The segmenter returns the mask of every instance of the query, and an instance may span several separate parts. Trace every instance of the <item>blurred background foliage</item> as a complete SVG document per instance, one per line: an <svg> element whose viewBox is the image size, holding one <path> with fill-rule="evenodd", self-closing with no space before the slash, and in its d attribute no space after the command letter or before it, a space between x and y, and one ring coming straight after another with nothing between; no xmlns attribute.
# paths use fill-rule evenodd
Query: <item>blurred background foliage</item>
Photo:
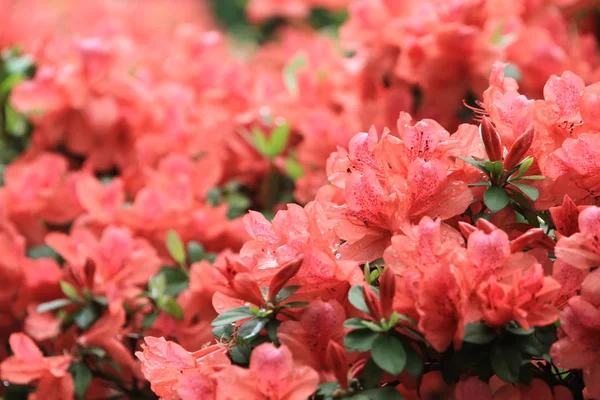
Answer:
<svg viewBox="0 0 600 400"><path fill-rule="evenodd" d="M244 10L249 0L209 0L215 18L222 28L229 32L240 41L249 41L261 44L274 38L275 31L280 27L292 22L279 18L272 18L260 25L253 25L247 18ZM335 12L320 8L313 8L307 22L312 28L320 30L332 36L336 36L338 28L345 22L348 16L347 11Z"/></svg>

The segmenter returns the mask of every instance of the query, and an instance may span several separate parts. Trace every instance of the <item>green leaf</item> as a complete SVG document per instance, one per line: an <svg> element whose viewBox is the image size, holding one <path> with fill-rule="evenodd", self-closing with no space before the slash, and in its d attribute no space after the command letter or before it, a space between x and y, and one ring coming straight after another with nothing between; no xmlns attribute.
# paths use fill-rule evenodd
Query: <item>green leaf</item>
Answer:
<svg viewBox="0 0 600 400"><path fill-rule="evenodd" d="M288 176L294 181L303 176L305 173L303 166L294 158L290 157L289 156L286 160L285 165L285 169L287 173Z"/></svg>
<svg viewBox="0 0 600 400"><path fill-rule="evenodd" d="M270 320L267 318L254 318L242 324L238 331L238 340L241 340L243 342L250 342L258 337L258 336L262 330Z"/></svg>
<svg viewBox="0 0 600 400"><path fill-rule="evenodd" d="M152 312L144 316L142 320L142 325L143 329L150 329L157 318L159 314L157 311L152 311Z"/></svg>
<svg viewBox="0 0 600 400"><path fill-rule="evenodd" d="M345 335L344 340L344 344L348 352L352 352L356 351L361 352L366 352L371 350L372 345L375 340L379 335L379 334L368 329L364 328L365 329L358 329L351 331Z"/></svg>
<svg viewBox="0 0 600 400"><path fill-rule="evenodd" d="M365 327L362 322L367 320L360 318L350 318L344 322L343 326L348 328L357 329L364 329Z"/></svg>
<svg viewBox="0 0 600 400"><path fill-rule="evenodd" d="M487 160L484 164L487 171L491 173L494 177L501 175L503 171L503 165L502 161L498 161L492 162Z"/></svg>
<svg viewBox="0 0 600 400"><path fill-rule="evenodd" d="M257 151L262 154L266 156L268 153L268 141L266 136L264 132L258 127L256 126L252 128L252 133L253 143Z"/></svg>
<svg viewBox="0 0 600 400"><path fill-rule="evenodd" d="M533 201L536 201L539 197L539 193L538 189L529 185L521 183L513 182L510 183L518 188Z"/></svg>
<svg viewBox="0 0 600 400"><path fill-rule="evenodd" d="M542 180L546 178L544 175L530 175L528 176L523 176L518 179L522 180Z"/></svg>
<svg viewBox="0 0 600 400"><path fill-rule="evenodd" d="M171 297L162 297L167 300L158 303L159 309L165 312L169 315L178 320L184 320L184 313L182 308L175 298Z"/></svg>
<svg viewBox="0 0 600 400"><path fill-rule="evenodd" d="M291 296L300 289L300 286L287 286L283 288L282 288L276 296L275 303L279 303L285 300Z"/></svg>
<svg viewBox="0 0 600 400"><path fill-rule="evenodd" d="M511 321L511 322L505 325L505 329L509 332L516 335L530 335L534 333L534 328L532 327L528 330L523 329L516 321Z"/></svg>
<svg viewBox="0 0 600 400"><path fill-rule="evenodd" d="M73 320L80 329L85 330L89 328L100 316L92 304L87 304L74 314Z"/></svg>
<svg viewBox="0 0 600 400"><path fill-rule="evenodd" d="M363 320L363 325L369 329L375 332L383 332L383 330L380 326L373 322L368 320Z"/></svg>
<svg viewBox="0 0 600 400"><path fill-rule="evenodd" d="M484 164L478 161L471 158L461 157L463 156L460 156L456 157L472 165L480 170L485 173L488 173L487 169L486 169Z"/></svg>
<svg viewBox="0 0 600 400"><path fill-rule="evenodd" d="M80 296L75 287L69 283L65 281L60 281L60 286L62 291L65 295L71 299L76 302L82 302L83 300Z"/></svg>
<svg viewBox="0 0 600 400"><path fill-rule="evenodd" d="M93 296L93 301L101 305L102 306L107 307L109 304L108 300L106 297L102 296Z"/></svg>
<svg viewBox="0 0 600 400"><path fill-rule="evenodd" d="M249 363L251 352L252 349L248 346L242 345L236 345L230 349L230 356L233 363L239 365L243 366L247 366Z"/></svg>
<svg viewBox="0 0 600 400"><path fill-rule="evenodd" d="M170 255L177 263L181 264L185 264L185 251L184 246L180 238L175 230L168 230L166 240L166 245Z"/></svg>
<svg viewBox="0 0 600 400"><path fill-rule="evenodd" d="M71 365L69 369L70 373L72 374L75 388L75 394L78 399L85 399L85 396L92 381L93 377L92 373L88 367L83 363L76 363Z"/></svg>
<svg viewBox="0 0 600 400"><path fill-rule="evenodd" d="M509 201L509 197L507 193L502 188L496 187L489 187L484 194L484 202L487 207L491 212L496 213L502 210L508 205Z"/></svg>
<svg viewBox="0 0 600 400"><path fill-rule="evenodd" d="M266 328L269 339L273 343L278 346L279 345L279 341L277 336L277 332L280 325L281 325L281 321L276 320L272 320L267 324Z"/></svg>
<svg viewBox="0 0 600 400"><path fill-rule="evenodd" d="M238 321L242 319L248 318L253 316L253 314L249 307L245 306L231 309L219 315L212 321L211 325L214 327L229 324Z"/></svg>
<svg viewBox="0 0 600 400"><path fill-rule="evenodd" d="M58 259L59 255L50 247L46 245L41 245L43 246L38 246L32 247L27 250L27 257L34 259L47 258L51 258Z"/></svg>
<svg viewBox="0 0 600 400"><path fill-rule="evenodd" d="M204 259L205 255L205 250L203 246L199 243L195 241L191 241L187 243L187 247L188 257L191 264L195 263L200 261Z"/></svg>
<svg viewBox="0 0 600 400"><path fill-rule="evenodd" d="M360 378L363 388L368 389L376 387L381 379L383 372L383 370L373 361L372 357L369 357L362 371Z"/></svg>
<svg viewBox="0 0 600 400"><path fill-rule="evenodd" d="M290 94L294 96L298 95L299 89L296 76L297 71L303 67L307 65L307 59L304 54L300 54L293 59L291 61L283 70L284 82Z"/></svg>
<svg viewBox="0 0 600 400"><path fill-rule="evenodd" d="M160 275L164 276L165 282L165 288L162 294L169 296L176 297L184 290L189 286L189 278L185 272L179 268L165 266L167 267L162 267L156 276Z"/></svg>
<svg viewBox="0 0 600 400"><path fill-rule="evenodd" d="M407 355L407 359L405 368L408 374L414 377L418 377L422 374L423 370L423 362L419 354L412 344L408 340L403 340L404 349Z"/></svg>
<svg viewBox="0 0 600 400"><path fill-rule="evenodd" d="M228 340L232 338L235 330L234 326L230 324L226 324L228 325L223 325L215 327L212 331L213 336L215 336L218 340L224 339Z"/></svg>
<svg viewBox="0 0 600 400"><path fill-rule="evenodd" d="M504 72L504 76L512 78L518 81L522 78L522 75L519 69L516 65L512 64L507 64L505 67ZM512 40L513 36L507 35Z"/></svg>
<svg viewBox="0 0 600 400"><path fill-rule="evenodd" d="M472 184L468 184L469 187L475 187L486 186L490 186L491 184L491 182L487 180L483 180Z"/></svg>
<svg viewBox="0 0 600 400"><path fill-rule="evenodd" d="M517 177L518 178L522 177L529 169L532 166L534 159L533 157L527 157L519 166Z"/></svg>
<svg viewBox="0 0 600 400"><path fill-rule="evenodd" d="M486 344L491 342L496 336L496 332L482 322L473 323L466 325L463 340L464 342L476 344Z"/></svg>
<svg viewBox="0 0 600 400"><path fill-rule="evenodd" d="M529 336L522 335L517 337L519 338L516 341L521 352L528 354L533 357L542 357L544 353L543 344L533 335L527 335Z"/></svg>
<svg viewBox="0 0 600 400"><path fill-rule="evenodd" d="M336 382L326 382L328 383L323 383L318 386L317 388L316 395L321 396L325 398L330 398L333 394L339 387L339 384Z"/></svg>
<svg viewBox="0 0 600 400"><path fill-rule="evenodd" d="M72 300L68 299L57 299L55 300L39 304L36 310L38 313L42 313L55 310L75 303Z"/></svg>
<svg viewBox="0 0 600 400"><path fill-rule="evenodd" d="M500 341L493 344L491 351L491 365L494 372L499 378L509 383L517 383L519 376L519 371L521 367L522 357L520 350L513 345L504 341Z"/></svg>
<svg viewBox="0 0 600 400"><path fill-rule="evenodd" d="M398 390L393 386L388 386L379 388L367 390L360 393L365 396L370 400L404 400L404 398Z"/></svg>
<svg viewBox="0 0 600 400"><path fill-rule="evenodd" d="M278 306L278 307L282 309L291 308L301 308L305 307L309 305L309 302L291 302Z"/></svg>
<svg viewBox="0 0 600 400"><path fill-rule="evenodd" d="M269 139L268 144L267 150L268 150L266 155L270 158L274 158L279 155L283 152L287 145L290 132L290 127L288 123L284 122L274 128Z"/></svg>
<svg viewBox="0 0 600 400"><path fill-rule="evenodd" d="M371 355L375 363L382 369L395 376L400 374L405 368L407 360L407 356L403 344L396 338L390 335L383 335L376 338L372 345Z"/></svg>
<svg viewBox="0 0 600 400"><path fill-rule="evenodd" d="M364 312L369 314L369 311L364 300L364 296L363 289L361 285L355 285L349 290L348 297L351 304L357 309ZM378 296L379 292L378 288L371 286L371 287Z"/></svg>
<svg viewBox="0 0 600 400"><path fill-rule="evenodd" d="M167 283L165 274L157 274L149 281L148 286L149 292L148 296L153 300L157 300L163 297L165 294Z"/></svg>

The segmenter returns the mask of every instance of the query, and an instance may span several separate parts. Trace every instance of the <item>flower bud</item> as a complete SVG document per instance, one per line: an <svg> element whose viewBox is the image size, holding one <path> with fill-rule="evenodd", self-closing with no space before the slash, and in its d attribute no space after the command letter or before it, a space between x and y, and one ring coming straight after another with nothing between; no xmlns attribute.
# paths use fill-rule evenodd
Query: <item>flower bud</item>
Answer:
<svg viewBox="0 0 600 400"><path fill-rule="evenodd" d="M326 361L327 365L333 372L341 388L345 390L349 389L348 380L348 373L349 369L345 349L341 345L330 339L326 351Z"/></svg>
<svg viewBox="0 0 600 400"><path fill-rule="evenodd" d="M369 284L363 282L364 299L368 309L369 309L371 315L375 320L379 321L382 317L381 309L380 307L379 300Z"/></svg>
<svg viewBox="0 0 600 400"><path fill-rule="evenodd" d="M502 160L503 152L503 148L500 136L496 131L491 122L488 118L484 116L480 127L482 139L487 153L490 161L498 161Z"/></svg>
<svg viewBox="0 0 600 400"><path fill-rule="evenodd" d="M504 161L504 166L505 170L510 170L518 164L524 157L526 153L532 145L535 134L534 127L530 126L522 135L517 138L513 145L511 149L508 153Z"/></svg>
<svg viewBox="0 0 600 400"><path fill-rule="evenodd" d="M276 297L279 292L285 285L285 284L297 274L302 264L303 256L299 256L283 265L281 268L272 279L270 284L268 296L269 301L273 301Z"/></svg>
<svg viewBox="0 0 600 400"><path fill-rule="evenodd" d="M386 267L384 271L379 280L380 282L380 301L382 316L385 318L389 318L393 311L393 303L395 294L396 286L396 278L394 273L390 267Z"/></svg>
<svg viewBox="0 0 600 400"><path fill-rule="evenodd" d="M257 306L261 306L264 302L264 299L262 293L258 284L254 277L249 273L242 273L237 275L231 283L232 288L235 293L237 298L251 303Z"/></svg>

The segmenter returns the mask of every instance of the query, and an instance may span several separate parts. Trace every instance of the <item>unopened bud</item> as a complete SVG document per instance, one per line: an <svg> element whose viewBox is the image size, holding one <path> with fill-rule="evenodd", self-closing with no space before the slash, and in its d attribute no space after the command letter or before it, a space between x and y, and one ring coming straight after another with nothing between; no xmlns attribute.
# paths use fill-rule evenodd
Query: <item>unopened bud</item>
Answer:
<svg viewBox="0 0 600 400"><path fill-rule="evenodd" d="M496 131L490 120L484 116L480 127L482 139L487 153L490 161L501 161L503 154L503 148L500 136Z"/></svg>
<svg viewBox="0 0 600 400"><path fill-rule="evenodd" d="M510 170L518 164L524 157L526 153L532 145L535 134L534 127L530 126L522 135L517 138L513 145L511 149L508 153L504 161L504 166L505 170Z"/></svg>

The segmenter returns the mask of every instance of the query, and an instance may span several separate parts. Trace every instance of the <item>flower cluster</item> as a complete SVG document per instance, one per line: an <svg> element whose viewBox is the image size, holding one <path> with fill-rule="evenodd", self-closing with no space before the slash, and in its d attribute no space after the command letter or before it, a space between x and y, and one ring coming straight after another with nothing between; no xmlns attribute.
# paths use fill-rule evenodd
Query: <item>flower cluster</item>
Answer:
<svg viewBox="0 0 600 400"><path fill-rule="evenodd" d="M600 81L600 60L596 48L593 1L529 1L251 0L244 3L249 21L277 25L274 39L253 48L220 31L208 1L126 0L60 1L8 0L0 7L0 120L0 248L4 253L0 266L0 373L2 398L101 399L140 398L229 400L438 399L600 399ZM339 12L347 6L349 16L337 40L302 23L316 13Z"/></svg>

